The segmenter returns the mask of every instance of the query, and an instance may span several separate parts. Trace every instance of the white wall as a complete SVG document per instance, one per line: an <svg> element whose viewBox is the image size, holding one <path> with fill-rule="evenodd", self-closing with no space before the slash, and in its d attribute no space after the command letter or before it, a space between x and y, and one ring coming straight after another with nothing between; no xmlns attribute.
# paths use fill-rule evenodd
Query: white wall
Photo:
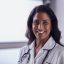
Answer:
<svg viewBox="0 0 64 64"><path fill-rule="evenodd" d="M23 41L27 41L27 38L25 37L26 27L27 19L30 12L33 7L37 5L42 4L42 1L30 0L0 0L0 43L7 42L16 42Z"/></svg>

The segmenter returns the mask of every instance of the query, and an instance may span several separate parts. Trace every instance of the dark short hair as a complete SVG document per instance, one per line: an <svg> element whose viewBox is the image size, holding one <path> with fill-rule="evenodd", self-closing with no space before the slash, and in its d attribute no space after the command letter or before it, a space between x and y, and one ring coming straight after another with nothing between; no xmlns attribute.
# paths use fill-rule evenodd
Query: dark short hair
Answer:
<svg viewBox="0 0 64 64"><path fill-rule="evenodd" d="M32 28L33 18L35 14L40 12L44 12L48 14L51 20L52 28L52 30L50 34L52 36L56 43L60 44L61 33L58 27L58 21L56 16L50 7L49 7L45 5L38 5L40 6L36 6L31 12L28 18L27 25L27 29L26 36L29 40L29 44L34 40L35 40L36 37L35 36L33 33Z"/></svg>

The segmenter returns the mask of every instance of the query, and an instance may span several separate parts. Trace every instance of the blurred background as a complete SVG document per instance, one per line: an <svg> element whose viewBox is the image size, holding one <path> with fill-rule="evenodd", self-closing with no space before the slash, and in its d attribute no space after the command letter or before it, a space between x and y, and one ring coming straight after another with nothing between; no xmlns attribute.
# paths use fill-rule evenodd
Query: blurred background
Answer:
<svg viewBox="0 0 64 64"><path fill-rule="evenodd" d="M27 26L27 20L30 12L35 6L43 4L43 5L47 5L50 6L56 15L58 19L58 24L60 25L58 25L61 32L61 37L62 35L61 40L61 42L64 46L64 17L63 19L64 15L64 11L63 13L64 9L64 0L0 0L0 64L18 64L18 61L20 52L20 48L25 45L26 45L28 40L25 36L25 34Z"/></svg>

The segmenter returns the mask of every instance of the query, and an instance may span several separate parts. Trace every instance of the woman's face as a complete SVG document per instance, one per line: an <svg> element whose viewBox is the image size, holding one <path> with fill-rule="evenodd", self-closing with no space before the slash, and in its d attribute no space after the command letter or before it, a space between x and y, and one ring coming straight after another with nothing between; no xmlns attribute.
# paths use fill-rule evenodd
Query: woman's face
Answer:
<svg viewBox="0 0 64 64"><path fill-rule="evenodd" d="M36 13L33 18L32 29L34 34L37 39L41 39L41 40L49 38L52 26L51 25L51 20L47 13L39 12L40 13Z"/></svg>

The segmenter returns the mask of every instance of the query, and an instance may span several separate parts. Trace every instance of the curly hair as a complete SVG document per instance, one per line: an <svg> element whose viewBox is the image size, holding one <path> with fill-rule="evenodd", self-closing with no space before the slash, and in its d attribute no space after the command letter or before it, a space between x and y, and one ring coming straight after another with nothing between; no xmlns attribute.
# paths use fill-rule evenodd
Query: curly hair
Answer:
<svg viewBox="0 0 64 64"><path fill-rule="evenodd" d="M61 33L58 27L58 21L56 16L50 7L49 7L45 5L38 5L40 6L36 6L31 12L28 18L27 25L27 29L26 36L29 40L28 44L30 44L34 39L35 41L35 37L36 38L34 34L33 35L32 26L33 18L35 14L40 12L44 12L48 14L51 20L52 28L51 34L50 35L52 36L56 43L60 44Z"/></svg>

